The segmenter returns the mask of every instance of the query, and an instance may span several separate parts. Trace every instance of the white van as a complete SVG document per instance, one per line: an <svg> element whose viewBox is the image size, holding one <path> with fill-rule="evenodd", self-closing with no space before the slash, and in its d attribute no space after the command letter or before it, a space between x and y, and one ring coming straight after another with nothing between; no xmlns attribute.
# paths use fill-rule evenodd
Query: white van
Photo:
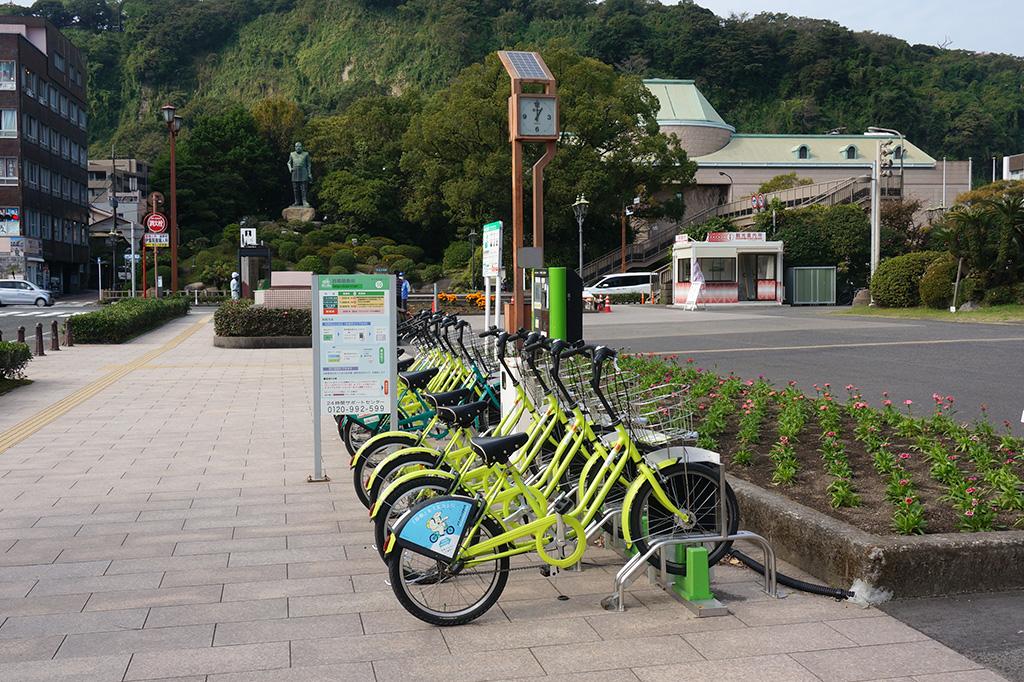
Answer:
<svg viewBox="0 0 1024 682"><path fill-rule="evenodd" d="M642 294L648 297L652 292L652 280L656 275L652 272L629 272L604 275L593 284L583 289L584 298L592 298L597 295L634 294Z"/></svg>
<svg viewBox="0 0 1024 682"><path fill-rule="evenodd" d="M50 291L42 289L33 283L25 280L17 279L0 280L0 305L21 304L33 305L40 307L53 305L53 298Z"/></svg>

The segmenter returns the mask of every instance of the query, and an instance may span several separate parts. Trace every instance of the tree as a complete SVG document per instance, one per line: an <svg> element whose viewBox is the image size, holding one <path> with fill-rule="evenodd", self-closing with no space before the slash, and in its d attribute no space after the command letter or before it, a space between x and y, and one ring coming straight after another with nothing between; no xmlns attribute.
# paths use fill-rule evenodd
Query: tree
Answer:
<svg viewBox="0 0 1024 682"><path fill-rule="evenodd" d="M71 25L72 20L72 16L61 0L38 0L31 6L31 14L46 19L60 29L66 28Z"/></svg>
<svg viewBox="0 0 1024 682"><path fill-rule="evenodd" d="M64 4L74 26L91 31L100 31L110 27L113 13L105 0L65 0Z"/></svg>
<svg viewBox="0 0 1024 682"><path fill-rule="evenodd" d="M300 271L308 271L317 274L327 274L327 269L324 264L323 259L315 255L309 255L304 257L296 263L295 270Z"/></svg>
<svg viewBox="0 0 1024 682"><path fill-rule="evenodd" d="M276 155L283 156L290 152L298 138L305 121L305 117L302 111L294 100L278 96L263 99L255 103L251 109L258 131L266 137Z"/></svg>
<svg viewBox="0 0 1024 682"><path fill-rule="evenodd" d="M223 225L239 221L242 216L255 213L274 214L286 203L286 193L290 194L283 161L275 158L267 140L258 132L254 118L246 109L236 106L221 113L199 118L182 136L178 145L177 176L179 224L193 229L217 242ZM169 159L165 152L154 164L151 180L154 187L167 194L169 190Z"/></svg>
<svg viewBox="0 0 1024 682"><path fill-rule="evenodd" d="M917 221L917 215L921 209L921 203L918 199L901 200L883 200L880 205L881 247L882 257L890 257L924 249L930 230L930 225Z"/></svg>
<svg viewBox="0 0 1024 682"><path fill-rule="evenodd" d="M758 189L758 193L767 193L789 189L799 186L803 186L813 184L812 178L799 178L795 171L790 173L777 175L760 185Z"/></svg>
<svg viewBox="0 0 1024 682"><path fill-rule="evenodd" d="M576 262L576 224L569 207L581 191L592 201L583 239L592 256L610 248L617 239L617 217L626 201L639 194L652 197L664 186L680 187L692 181L695 168L675 141L660 133L655 119L659 104L638 78L617 75L611 67L559 45L544 51L545 60L559 81L562 133L558 153L545 172L545 257L550 264ZM467 235L468 231L498 218L511 225L510 154L507 121L508 77L497 58L492 56L460 73L451 86L435 94L412 120L403 142L402 168L410 180L404 214L442 243ZM528 145L525 166L528 170L540 152L537 145ZM665 213L667 208L652 201L650 211L655 216ZM684 208L675 201L670 209L676 214ZM526 173L526 196L531 190Z"/></svg>

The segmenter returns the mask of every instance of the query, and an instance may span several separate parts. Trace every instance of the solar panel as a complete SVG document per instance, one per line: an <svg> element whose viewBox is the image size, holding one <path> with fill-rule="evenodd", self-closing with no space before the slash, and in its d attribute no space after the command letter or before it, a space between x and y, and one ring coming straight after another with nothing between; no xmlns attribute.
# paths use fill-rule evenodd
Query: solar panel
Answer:
<svg viewBox="0 0 1024 682"><path fill-rule="evenodd" d="M532 52L514 51L509 51L507 55L510 63L517 73L520 79L531 79L548 80L548 74L541 65L537 53Z"/></svg>

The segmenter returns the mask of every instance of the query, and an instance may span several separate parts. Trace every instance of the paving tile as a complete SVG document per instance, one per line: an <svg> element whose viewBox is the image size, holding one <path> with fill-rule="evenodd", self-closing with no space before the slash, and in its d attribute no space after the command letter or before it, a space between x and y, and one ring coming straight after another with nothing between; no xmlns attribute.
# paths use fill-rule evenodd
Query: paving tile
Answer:
<svg viewBox="0 0 1024 682"><path fill-rule="evenodd" d="M255 538L224 540L216 540L192 542L180 542L174 549L174 555L194 555L245 552L252 551L286 549L286 539L282 537L271 537L267 538ZM288 562L277 562L282 564Z"/></svg>
<svg viewBox="0 0 1024 682"><path fill-rule="evenodd" d="M15 682L43 682L93 680L118 680L122 679L131 657L127 655L108 656L62 659L56 659L48 661L25 661L6 664L0 667L0 680Z"/></svg>
<svg viewBox="0 0 1024 682"><path fill-rule="evenodd" d="M40 580L29 594L33 597L95 592L122 591L129 589L140 589L155 588L160 585L162 574L158 572L124 575L112 575L57 579L53 580L47 579Z"/></svg>
<svg viewBox="0 0 1024 682"><path fill-rule="evenodd" d="M289 667L289 646L287 642L275 642L262 644L184 649L134 654L124 680L142 680L184 675L273 670Z"/></svg>
<svg viewBox="0 0 1024 682"><path fill-rule="evenodd" d="M322 578L288 579L228 584L224 586L224 592L222 600L226 602L232 601L256 599L267 599L277 597L285 597L336 594L353 591L351 581L346 577L328 577Z"/></svg>
<svg viewBox="0 0 1024 682"><path fill-rule="evenodd" d="M147 613L147 609L132 609L117 611L73 613L10 617L0 627L0 639L12 639L55 634L69 634L125 630L142 628Z"/></svg>
<svg viewBox="0 0 1024 682"><path fill-rule="evenodd" d="M726 616L698 618L685 609L676 609L652 611L644 609L628 609L624 612L609 612L585 616L587 623L604 639L615 639L644 636L651 633L664 634L676 634L737 629L742 629L748 627L733 616Z"/></svg>
<svg viewBox="0 0 1024 682"><path fill-rule="evenodd" d="M219 624L214 642L215 646L264 642L313 639L328 637L342 637L348 635L363 635L359 614L342 614L338 615L302 617L291 617L281 619Z"/></svg>
<svg viewBox="0 0 1024 682"><path fill-rule="evenodd" d="M392 603L388 610L361 612L363 631L367 634L382 634L435 629L435 627L413 616L404 610L393 596L389 593ZM509 624L508 620L501 608L493 608L474 621L474 625Z"/></svg>
<svg viewBox="0 0 1024 682"><path fill-rule="evenodd" d="M57 653L57 658L92 656L110 654L130 653L209 646L213 639L214 624L178 627L152 628L137 630L69 635Z"/></svg>
<svg viewBox="0 0 1024 682"><path fill-rule="evenodd" d="M563 601L552 598L548 598L536 600L520 600L508 602L499 601L499 605L511 622L593 615L606 613L600 604L601 595L583 595ZM625 595L625 605L627 610L636 609L650 612L630 592Z"/></svg>
<svg viewBox="0 0 1024 682"><path fill-rule="evenodd" d="M679 636L648 636L641 638L606 640L588 643L533 647L531 651L549 675L557 675L563 672L581 672L677 662L681 659L700 659L699 654Z"/></svg>
<svg viewBox="0 0 1024 682"><path fill-rule="evenodd" d="M847 619L835 621L827 621L826 624L860 645L896 644L894 643L929 640L927 636L891 617L883 615L876 618Z"/></svg>
<svg viewBox="0 0 1024 682"><path fill-rule="evenodd" d="M188 587L95 593L91 596L85 607L85 612L148 607L220 602L222 586L195 586Z"/></svg>
<svg viewBox="0 0 1024 682"><path fill-rule="evenodd" d="M255 672L216 674L207 677L205 682L371 682L375 681L372 664L368 662L349 663L319 666L311 666Z"/></svg>
<svg viewBox="0 0 1024 682"><path fill-rule="evenodd" d="M192 556L170 556L151 559L134 559L114 560L105 575L115 575L156 571L172 571L217 568L227 567L227 553L207 554Z"/></svg>
<svg viewBox="0 0 1024 682"><path fill-rule="evenodd" d="M159 587L189 586L200 585L214 585L245 582L254 582L286 579L288 573L286 564L233 568L220 568L179 571L167 571Z"/></svg>
<svg viewBox="0 0 1024 682"><path fill-rule="evenodd" d="M442 629L442 633L450 651L455 655L472 655L472 651L488 651L513 648L527 648L535 646L588 642L601 639L598 633L582 618L570 618L532 623L528 628L516 623L497 623L493 624L474 622L455 628Z"/></svg>
<svg viewBox="0 0 1024 682"><path fill-rule="evenodd" d="M796 593L791 593L783 599L773 599L743 602L729 602L728 606L731 613L746 624L751 626L828 621L851 618L874 618L883 614L874 608L867 608L848 602L840 602L815 596L807 596Z"/></svg>
<svg viewBox="0 0 1024 682"><path fill-rule="evenodd" d="M756 627L710 632L689 633L682 635L703 657L710 659L717 659L852 647L856 646L854 642L822 624L789 624L781 625Z"/></svg>
<svg viewBox="0 0 1024 682"><path fill-rule="evenodd" d="M300 640L291 642L292 666L322 665L342 662L365 661L374 661L383 657L398 658L419 655L424 651L442 652L447 653L447 648L440 632L436 627L430 630L406 632L396 635L368 635L310 640Z"/></svg>
<svg viewBox="0 0 1024 682"><path fill-rule="evenodd" d="M91 561L89 562L55 564L9 567L0 567L0 582L22 581L28 579L36 579L47 578L52 579L102 575L109 565L110 561Z"/></svg>
<svg viewBox="0 0 1024 682"><path fill-rule="evenodd" d="M231 552L229 564L231 567L286 563L291 564L336 560L343 560L345 556L343 547L339 546L331 548L310 548Z"/></svg>
<svg viewBox="0 0 1024 682"><path fill-rule="evenodd" d="M58 613L76 613L81 611L89 597L89 593L79 594L48 596L36 596L18 599L6 599L0 600L0 619L9 616L19 616L38 615Z"/></svg>
<svg viewBox="0 0 1024 682"><path fill-rule="evenodd" d="M989 670L985 669L980 669L976 670L920 675L913 677L913 682L1006 682L1004 678Z"/></svg>
<svg viewBox="0 0 1024 682"><path fill-rule="evenodd" d="M47 660L51 659L64 639L62 635L45 637L37 637L29 639L0 640L0 664L5 666L14 661Z"/></svg>
<svg viewBox="0 0 1024 682"><path fill-rule="evenodd" d="M311 596L307 597L299 596L289 598L289 614L294 617L351 613L358 613L377 612L389 610L403 610L392 592L378 592L356 593L349 593Z"/></svg>
<svg viewBox="0 0 1024 682"><path fill-rule="evenodd" d="M288 617L288 600L283 598L246 601L239 601L227 603L216 603L180 606L155 607L150 610L148 618L145 622L146 627L165 627L207 623L226 623L240 621L253 621Z"/></svg>
<svg viewBox="0 0 1024 682"><path fill-rule="evenodd" d="M113 548L109 547L89 547L64 549L55 560L61 563L76 561L105 560L127 560L157 558L165 558L171 555L175 547L175 543L149 543L151 544L126 546Z"/></svg>
<svg viewBox="0 0 1024 682"><path fill-rule="evenodd" d="M0 583L0 599L6 599L25 597L35 585L35 580L26 580L24 581Z"/></svg>
<svg viewBox="0 0 1024 682"><path fill-rule="evenodd" d="M841 650L794 653L790 656L820 678L838 682L854 682L883 678L895 671L903 675L915 676L935 673L965 671L979 668L977 664L934 641L926 641L865 647Z"/></svg>
<svg viewBox="0 0 1024 682"><path fill-rule="evenodd" d="M543 675L543 670L528 649L489 652L485 666L471 656L431 655L397 659L376 660L373 664L377 682L399 681L404 682L419 680L432 682L443 679L447 682L474 682L512 678L533 677Z"/></svg>
<svg viewBox="0 0 1024 682"><path fill-rule="evenodd" d="M681 680L692 682L818 682L818 678L786 655L748 657L725 660L705 661L696 660L657 666L633 667L633 673L644 682L677 682Z"/></svg>
<svg viewBox="0 0 1024 682"><path fill-rule="evenodd" d="M248 527L239 527L235 529L234 538L241 538L283 536L318 535L326 533L338 533L338 525L336 521L323 522L299 525L287 525L283 524ZM289 542L289 548L299 548L304 545L299 544L293 545ZM317 544L312 546L322 546Z"/></svg>

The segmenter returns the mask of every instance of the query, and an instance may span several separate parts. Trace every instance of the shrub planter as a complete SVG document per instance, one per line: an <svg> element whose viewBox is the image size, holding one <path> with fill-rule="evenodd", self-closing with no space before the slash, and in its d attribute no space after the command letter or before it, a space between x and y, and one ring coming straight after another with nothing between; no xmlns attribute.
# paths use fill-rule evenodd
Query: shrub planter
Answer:
<svg viewBox="0 0 1024 682"><path fill-rule="evenodd" d="M779 557L835 586L848 587L857 579L890 592L897 598L921 597L970 592L1024 588L1024 530L965 533L945 533L911 536L884 536L869 533L746 481L730 476L741 510L741 528L756 532L769 540Z"/></svg>
<svg viewBox="0 0 1024 682"><path fill-rule="evenodd" d="M246 349L272 349L295 348L312 348L312 336L230 336L226 337L214 336L214 346L221 348Z"/></svg>

